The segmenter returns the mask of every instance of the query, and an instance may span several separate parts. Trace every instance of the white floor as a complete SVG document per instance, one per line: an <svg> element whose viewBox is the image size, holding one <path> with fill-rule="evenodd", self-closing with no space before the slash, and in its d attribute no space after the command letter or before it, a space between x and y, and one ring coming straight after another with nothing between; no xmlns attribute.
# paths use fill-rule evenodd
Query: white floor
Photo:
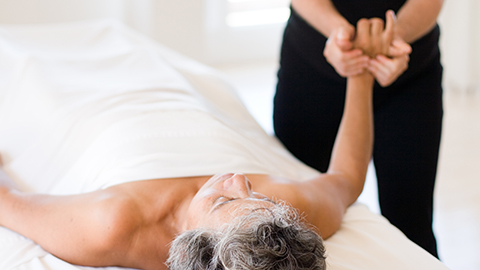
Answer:
<svg viewBox="0 0 480 270"><path fill-rule="evenodd" d="M480 123L480 94L452 93L446 91L444 98L444 105L445 111L441 150L435 196L434 230L435 230L441 259L451 270L480 270ZM236 87L240 95L255 118L269 134L273 134L272 115L272 102L276 81L276 73L277 65L273 62L262 62L249 64L233 66L224 65L215 67L224 73L227 77ZM376 198L377 194L374 174L370 168L365 189L360 200L368 205L372 211L379 212L378 204Z"/></svg>

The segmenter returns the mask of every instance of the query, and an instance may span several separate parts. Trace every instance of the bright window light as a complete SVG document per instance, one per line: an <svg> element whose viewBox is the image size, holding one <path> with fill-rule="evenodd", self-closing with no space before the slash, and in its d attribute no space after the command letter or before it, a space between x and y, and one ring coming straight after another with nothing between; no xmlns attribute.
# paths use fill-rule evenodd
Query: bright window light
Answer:
<svg viewBox="0 0 480 270"><path fill-rule="evenodd" d="M287 21L290 15L290 11L289 8L274 8L276 9L257 10L241 12L233 12L227 15L226 20L228 26L233 27L249 26L256 25L260 25L276 23L282 23Z"/></svg>
<svg viewBox="0 0 480 270"><path fill-rule="evenodd" d="M260 25L280 23L286 22L290 15L290 10L289 8L290 0L227 0L227 5L226 24L230 27L236 27Z"/></svg>

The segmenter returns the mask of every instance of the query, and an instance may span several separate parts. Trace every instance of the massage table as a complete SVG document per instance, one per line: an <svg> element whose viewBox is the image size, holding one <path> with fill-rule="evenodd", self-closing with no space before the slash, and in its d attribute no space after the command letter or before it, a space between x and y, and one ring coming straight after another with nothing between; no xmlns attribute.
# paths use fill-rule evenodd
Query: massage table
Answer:
<svg viewBox="0 0 480 270"><path fill-rule="evenodd" d="M224 172L258 173L276 175L302 181L320 174L293 157L276 138L268 135L251 116L228 81L217 71L185 57L114 20L97 20L73 23L36 25L0 25L0 151L4 160L4 169L21 191L61 195L83 193L127 182L172 177L206 175ZM325 241L328 270L447 269L443 264L409 240L383 217L373 213L364 205L357 203L348 208L340 230ZM0 227L0 270L61 270L94 269L70 264L50 254L32 241L4 227ZM116 266L96 269L121 269Z"/></svg>

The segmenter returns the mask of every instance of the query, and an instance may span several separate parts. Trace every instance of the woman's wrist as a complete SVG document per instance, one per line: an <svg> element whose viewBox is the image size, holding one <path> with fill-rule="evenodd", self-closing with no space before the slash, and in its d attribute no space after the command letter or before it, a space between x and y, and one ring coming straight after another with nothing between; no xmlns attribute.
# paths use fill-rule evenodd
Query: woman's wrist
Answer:
<svg viewBox="0 0 480 270"><path fill-rule="evenodd" d="M372 89L375 79L373 75L370 72L366 71L360 74L348 77L348 80L357 85L362 85L366 86L367 89Z"/></svg>

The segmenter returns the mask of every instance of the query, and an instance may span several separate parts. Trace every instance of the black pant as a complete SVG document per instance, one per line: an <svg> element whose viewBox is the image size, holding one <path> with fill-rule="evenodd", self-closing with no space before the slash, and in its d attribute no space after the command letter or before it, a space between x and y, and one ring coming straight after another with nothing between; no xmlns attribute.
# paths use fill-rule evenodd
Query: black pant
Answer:
<svg viewBox="0 0 480 270"><path fill-rule="evenodd" d="M413 241L437 257L436 241L432 230L433 196L443 115L441 81L442 69L438 53L431 61L405 79L400 79L389 88L382 88L376 84L374 91L374 145L373 158L377 176L380 207L382 213L390 222L401 230ZM323 172L327 170L333 145L343 112L346 84L346 80L336 75L320 53L313 56L305 52L311 50L312 43L299 41L296 35L287 27L284 38L281 55L281 65L278 75L277 91L274 100L274 125L276 135L294 155L308 165Z"/></svg>

